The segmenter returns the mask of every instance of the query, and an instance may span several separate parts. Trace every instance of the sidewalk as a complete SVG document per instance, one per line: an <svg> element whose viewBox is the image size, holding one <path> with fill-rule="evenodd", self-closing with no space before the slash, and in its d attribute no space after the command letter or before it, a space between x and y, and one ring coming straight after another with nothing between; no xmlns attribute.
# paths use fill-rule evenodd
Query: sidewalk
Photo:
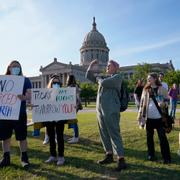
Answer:
<svg viewBox="0 0 180 180"><path fill-rule="evenodd" d="M96 109L94 108L83 108L83 110L78 111L78 113L82 113L91 112L96 112ZM138 112L137 109L138 108L129 108L124 112ZM180 112L180 109L177 109L176 112Z"/></svg>

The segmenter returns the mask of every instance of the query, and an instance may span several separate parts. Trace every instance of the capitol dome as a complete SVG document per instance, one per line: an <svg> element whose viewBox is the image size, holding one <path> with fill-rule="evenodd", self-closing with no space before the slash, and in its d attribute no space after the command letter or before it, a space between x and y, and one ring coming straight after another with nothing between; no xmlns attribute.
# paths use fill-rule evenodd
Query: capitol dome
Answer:
<svg viewBox="0 0 180 180"><path fill-rule="evenodd" d="M102 67L103 69L107 64L107 62L109 58L109 49L107 46L104 36L97 30L96 26L95 17L93 19L92 30L86 35L82 44L82 46L80 50L81 56L81 65L86 66L88 66L92 60L97 59Z"/></svg>
<svg viewBox="0 0 180 180"><path fill-rule="evenodd" d="M95 18L94 17L93 23L93 27L91 31L85 36L82 48L85 47L92 47L96 46L97 47L106 47L106 44L104 36L99 32L98 31L96 28Z"/></svg>

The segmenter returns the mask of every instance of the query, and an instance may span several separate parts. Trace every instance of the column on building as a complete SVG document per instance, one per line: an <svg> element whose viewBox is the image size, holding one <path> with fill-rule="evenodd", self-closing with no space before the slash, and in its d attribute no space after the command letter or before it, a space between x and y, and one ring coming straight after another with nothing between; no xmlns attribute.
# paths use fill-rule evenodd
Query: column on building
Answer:
<svg viewBox="0 0 180 180"><path fill-rule="evenodd" d="M66 82L65 81L65 74L63 72L62 77L62 82L64 86Z"/></svg>

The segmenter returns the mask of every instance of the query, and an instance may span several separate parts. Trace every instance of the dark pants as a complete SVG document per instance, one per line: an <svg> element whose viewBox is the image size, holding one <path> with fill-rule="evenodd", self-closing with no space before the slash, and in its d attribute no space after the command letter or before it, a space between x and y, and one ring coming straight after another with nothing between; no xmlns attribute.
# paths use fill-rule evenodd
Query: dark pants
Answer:
<svg viewBox="0 0 180 180"><path fill-rule="evenodd" d="M63 157L64 155L64 121L60 121L56 122L46 122L45 124L47 128L47 132L49 137L50 147L50 152L51 156L52 156L56 157L57 153L56 154L56 149L55 134L57 135L57 139L58 151L58 156Z"/></svg>
<svg viewBox="0 0 180 180"><path fill-rule="evenodd" d="M154 140L153 137L154 133L154 129L158 130L157 131L160 143L160 147L162 156L164 160L171 160L169 144L166 136L165 131L162 125L162 119L147 119L146 128L147 141L148 153L149 156L155 156Z"/></svg>

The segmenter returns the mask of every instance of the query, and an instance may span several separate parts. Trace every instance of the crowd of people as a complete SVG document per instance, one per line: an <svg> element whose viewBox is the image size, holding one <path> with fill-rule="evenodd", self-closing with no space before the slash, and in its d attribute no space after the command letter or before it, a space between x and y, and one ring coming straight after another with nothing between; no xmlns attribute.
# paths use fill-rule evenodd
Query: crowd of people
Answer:
<svg viewBox="0 0 180 180"><path fill-rule="evenodd" d="M97 118L101 143L104 149L105 154L103 159L97 161L98 164L108 164L114 161L113 156L117 155L117 165L116 170L119 171L126 169L127 165L125 159L124 149L120 129L120 112L121 102L118 94L121 93L121 86L123 81L123 77L119 72L119 64L113 60L109 60L106 69L108 76L102 77L97 76L98 62L97 60L93 60L88 67L86 74L86 78L95 83L98 83L98 88L96 106ZM163 162L167 164L171 163L171 157L169 144L163 127L161 111L159 109L168 105L168 101L170 98L170 116L175 117L178 94L177 85L174 83L172 87L169 89L167 83L163 82L164 73L160 73L159 76L155 73L150 73L147 77L146 83L141 79L138 80L134 90L134 97L138 112L137 118L140 127L146 129L147 151L147 159L151 161L156 161L154 142L154 130L156 129L158 134ZM29 161L27 151L27 125L26 102L31 100L31 82L26 76L25 79L23 89L23 93L17 96L21 101L20 115L18 121L6 120L0 120L0 139L2 143L3 156L0 162L0 167L5 167L10 165L10 149L11 137L14 129L16 138L19 143L21 155L21 163L23 167L29 167ZM43 124L46 127L44 144L50 143L49 144L50 157L44 162L51 163L55 162L59 166L63 165L65 161L64 154L64 129L66 122L69 128L73 128L74 133L73 137L68 140L68 143L77 143L79 140L79 128L77 119L70 121L57 120L55 121L43 122ZM80 89L73 75L69 75L66 83L66 87L76 87L76 114L81 108ZM21 64L17 61L12 61L7 68L6 75L10 75L23 76ZM48 83L47 88L53 88L58 89L62 87L62 83L60 77L56 75L53 75Z"/></svg>

